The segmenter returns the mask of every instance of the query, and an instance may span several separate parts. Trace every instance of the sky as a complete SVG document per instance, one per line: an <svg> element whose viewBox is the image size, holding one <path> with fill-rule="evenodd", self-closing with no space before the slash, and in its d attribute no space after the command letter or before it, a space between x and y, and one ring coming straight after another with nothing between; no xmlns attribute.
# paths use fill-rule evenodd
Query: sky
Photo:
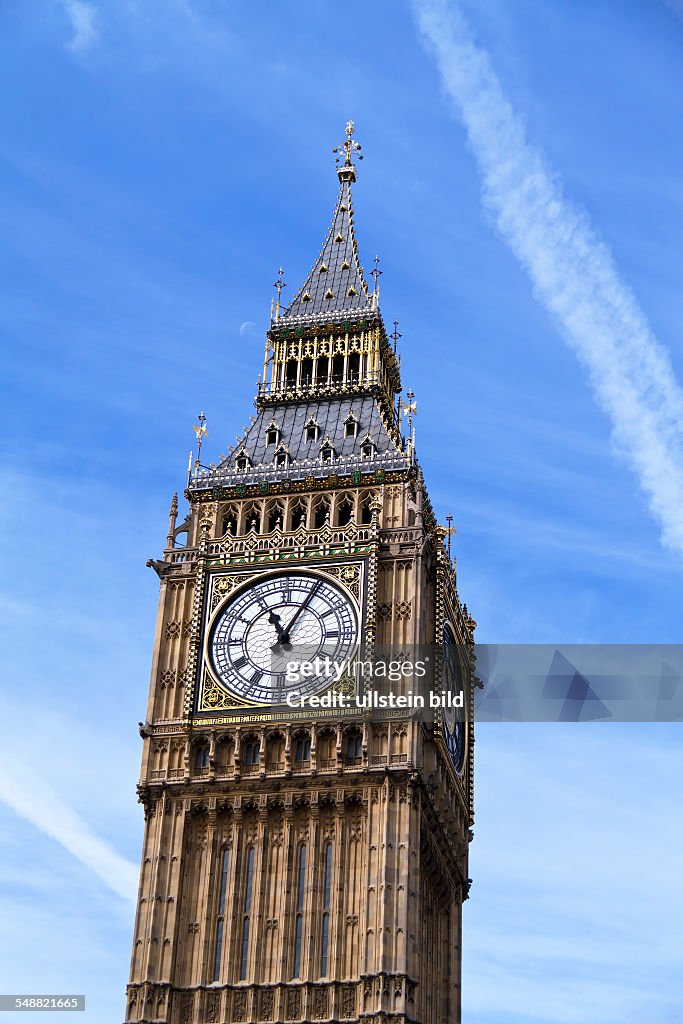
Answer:
<svg viewBox="0 0 683 1024"><path fill-rule="evenodd" d="M182 490L197 412L205 410L213 458L228 448L250 417L277 268L283 266L291 298L318 254L336 199L333 148L351 117L364 150L353 198L361 260L381 259L381 307L388 326L399 320L403 382L417 394L417 449L440 522L453 514L459 589L486 643L678 643L683 575L683 310L679 299L683 222L683 4L678 0L481 0L316 4L226 5L206 0L7 0L0 6L0 139L2 415L2 579L4 756L0 765L0 991L86 992L88 1011L61 1018L103 1024L122 1019L143 819L135 799L159 582L143 563L163 550L171 494ZM658 725L481 725L477 735L476 825L471 854L472 893L464 909L463 1010L466 1024L637 1024L680 1021L683 897L677 853L682 847L680 726Z"/></svg>

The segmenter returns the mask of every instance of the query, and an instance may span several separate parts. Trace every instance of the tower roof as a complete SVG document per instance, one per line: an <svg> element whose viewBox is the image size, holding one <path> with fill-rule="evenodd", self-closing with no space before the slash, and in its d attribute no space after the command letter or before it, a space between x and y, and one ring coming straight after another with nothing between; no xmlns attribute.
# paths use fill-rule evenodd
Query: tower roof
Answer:
<svg viewBox="0 0 683 1024"><path fill-rule="evenodd" d="M353 138L353 121L348 121L346 128L346 139L342 146L336 148L340 189L330 228L319 255L306 279L290 305L280 313L278 320L285 321L307 317L318 318L323 314L333 314L348 311L370 310L376 308L375 296L369 290L359 258L354 226L351 184L356 181L355 166L351 158L361 147Z"/></svg>

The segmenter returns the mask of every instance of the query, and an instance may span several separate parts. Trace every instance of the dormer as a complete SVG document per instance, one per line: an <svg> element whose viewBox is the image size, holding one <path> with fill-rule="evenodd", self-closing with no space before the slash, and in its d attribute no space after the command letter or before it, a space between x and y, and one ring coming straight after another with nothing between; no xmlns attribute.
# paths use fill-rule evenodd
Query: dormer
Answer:
<svg viewBox="0 0 683 1024"><path fill-rule="evenodd" d="M304 435L306 443L313 443L317 442L319 436L320 430L319 426L315 418L312 415L305 425L304 431Z"/></svg>
<svg viewBox="0 0 683 1024"><path fill-rule="evenodd" d="M251 459L244 445L242 445L235 455L235 467L238 472L243 472L248 470L252 464Z"/></svg>
<svg viewBox="0 0 683 1024"><path fill-rule="evenodd" d="M320 458L321 462L331 462L336 456L336 452L333 444L328 435L324 441L320 448Z"/></svg>
<svg viewBox="0 0 683 1024"><path fill-rule="evenodd" d="M274 455L274 463L277 468L285 468L291 463L291 457L286 445L284 443L280 443Z"/></svg>
<svg viewBox="0 0 683 1024"><path fill-rule="evenodd" d="M278 445L281 441L281 429L273 418L266 428L265 436L267 446Z"/></svg>
<svg viewBox="0 0 683 1024"><path fill-rule="evenodd" d="M360 447L361 457L364 459L372 459L376 453L376 445L368 432L363 439Z"/></svg>
<svg viewBox="0 0 683 1024"><path fill-rule="evenodd" d="M357 437L359 428L359 423L352 410L350 411L344 422L344 434L345 438L353 438Z"/></svg>

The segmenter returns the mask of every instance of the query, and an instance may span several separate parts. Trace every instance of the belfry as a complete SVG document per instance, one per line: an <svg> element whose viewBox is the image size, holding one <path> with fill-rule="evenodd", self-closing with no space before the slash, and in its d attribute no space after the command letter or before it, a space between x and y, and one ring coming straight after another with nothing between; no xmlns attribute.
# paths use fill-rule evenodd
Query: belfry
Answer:
<svg viewBox="0 0 683 1024"><path fill-rule="evenodd" d="M359 258L351 197L360 147L348 122L344 144L336 149L339 193L329 231L312 269L289 305L282 305L283 273L279 275L252 422L218 463L205 465L200 455L207 427L202 413L185 493L190 512L179 524L177 498L172 499L167 544L160 559L149 562L160 578L160 597L138 793L146 818L126 1017L127 1024L231 1024L237 1022L363 1022L367 1024L455 1024L460 1021L461 909L467 893L473 798L473 736L471 706L463 721L447 710L428 722L394 707L385 713L334 705L290 707L282 656L303 650L344 663L358 650L390 649L400 659L425 646L472 649L475 623L458 597L448 529L437 524L415 450L413 394L403 402L396 329L388 336L380 310L377 262L369 285ZM334 681L307 676L306 693L356 693L362 683L351 673Z"/></svg>

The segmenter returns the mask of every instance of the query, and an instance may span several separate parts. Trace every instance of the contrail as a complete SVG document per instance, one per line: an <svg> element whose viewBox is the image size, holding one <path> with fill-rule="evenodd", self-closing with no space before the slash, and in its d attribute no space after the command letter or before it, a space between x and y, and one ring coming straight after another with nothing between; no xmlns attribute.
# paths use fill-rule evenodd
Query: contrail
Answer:
<svg viewBox="0 0 683 1024"><path fill-rule="evenodd" d="M95 874L112 890L126 901L135 902L137 895L138 873L136 866L119 855L104 841L97 837L73 809L42 781L28 779L23 771L12 776L5 768L0 767L0 799L10 807L20 816L59 843Z"/></svg>
<svg viewBox="0 0 683 1024"><path fill-rule="evenodd" d="M539 149L529 143L523 122L507 99L486 52L475 45L460 11L443 0L413 0L419 28L438 67L444 88L462 119L481 174L483 202L512 251L528 273L538 300L551 312L563 336L586 369L596 401L612 420L614 446L631 463L647 496L651 512L662 526L662 544L683 553L683 393L675 378L667 352L657 341L631 290L618 276L610 251L594 230L585 212L566 199L560 180Z"/></svg>

